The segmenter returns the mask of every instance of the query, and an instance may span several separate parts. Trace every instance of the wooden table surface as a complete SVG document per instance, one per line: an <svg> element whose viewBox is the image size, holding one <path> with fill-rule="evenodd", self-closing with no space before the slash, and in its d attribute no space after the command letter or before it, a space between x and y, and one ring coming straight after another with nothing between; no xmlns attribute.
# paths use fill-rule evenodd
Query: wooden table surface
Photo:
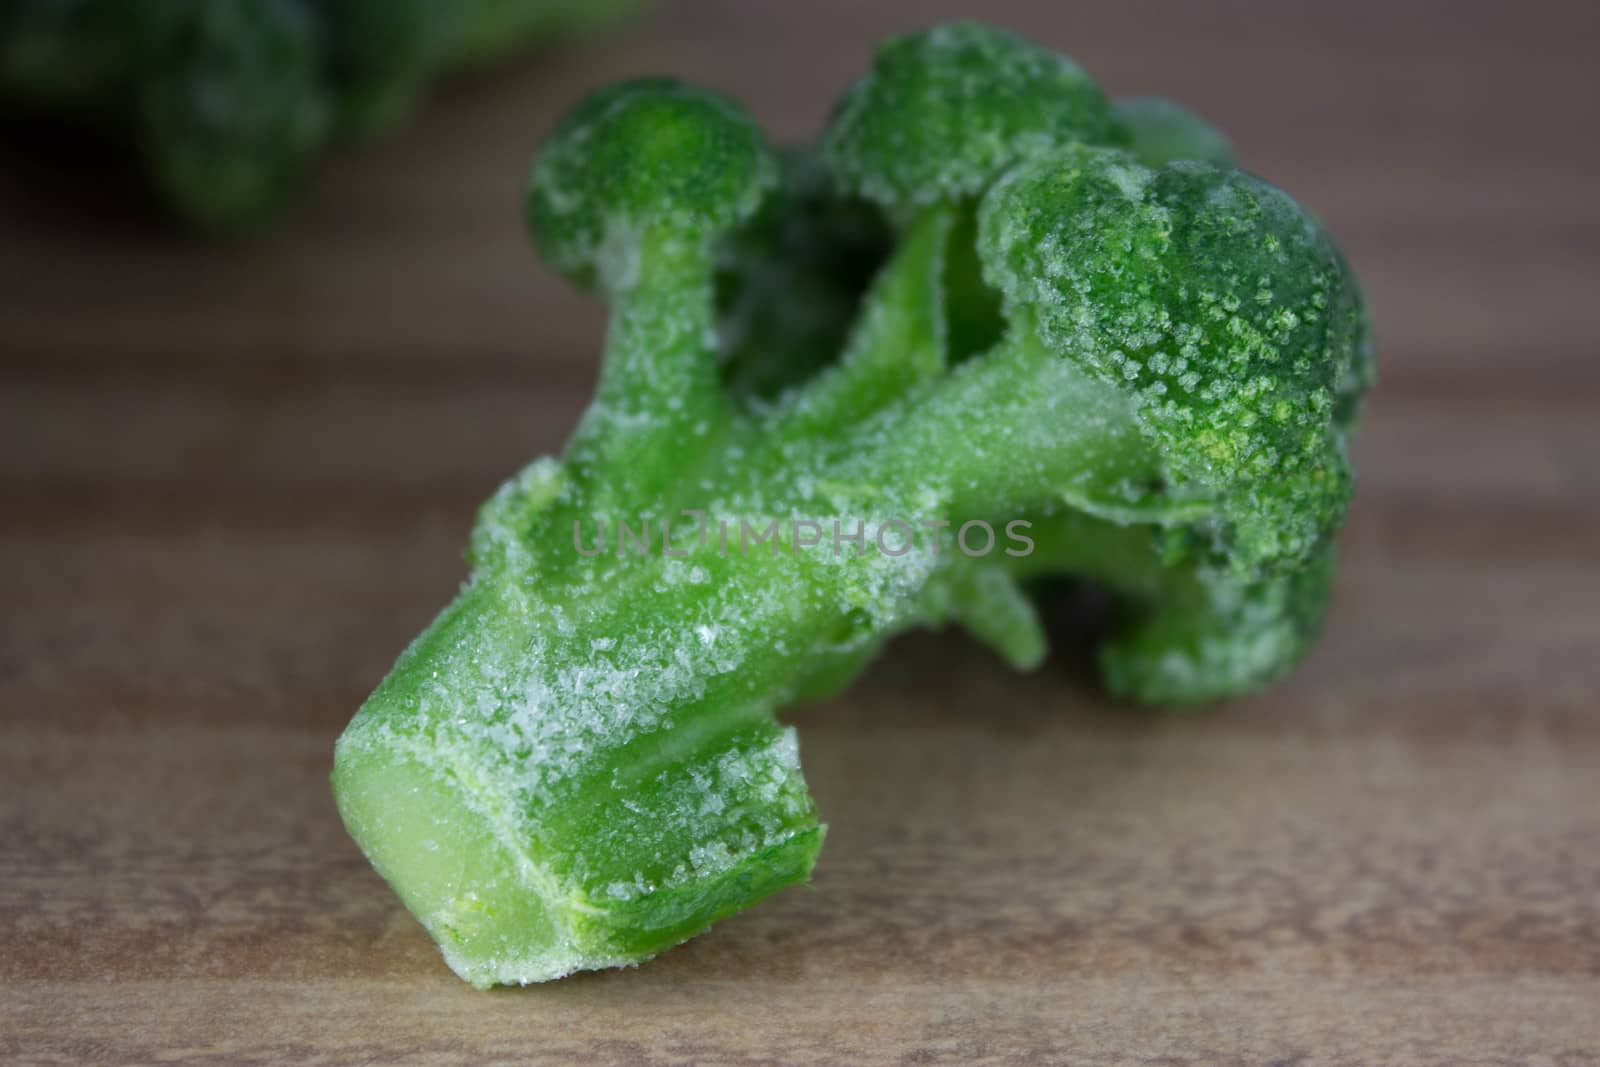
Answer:
<svg viewBox="0 0 1600 1067"><path fill-rule="evenodd" d="M1600 158L1594 133L1596 8L1580 3L977 5L1075 54L1115 92L1167 92L1220 120L1249 164L1318 209L1352 254L1374 304L1383 378L1357 449L1361 481L1327 638L1293 679L1259 698L1187 716L1129 711L1097 699L1068 654L1026 678L951 635L906 639L847 697L796 713L809 780L832 830L812 887L788 891L645 967L484 994L461 984L342 832L326 783L334 737L401 648L455 589L472 506L528 456L558 448L592 386L600 313L541 271L520 235L518 192L533 142L585 87L647 69L703 78L744 98L776 134L805 137L880 34L959 12L957 4L720 0L667 8L608 42L455 84L407 131L334 157L285 225L249 247L213 248L172 237L30 134L0 142L0 1056L14 1062L430 1063L548 1059L651 1063L1594 1063L1600 1061Z"/></svg>

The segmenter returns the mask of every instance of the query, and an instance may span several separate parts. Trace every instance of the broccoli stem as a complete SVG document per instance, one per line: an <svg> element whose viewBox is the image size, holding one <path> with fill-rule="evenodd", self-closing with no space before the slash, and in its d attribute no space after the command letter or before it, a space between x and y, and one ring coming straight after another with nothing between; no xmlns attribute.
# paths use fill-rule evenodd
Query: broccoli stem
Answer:
<svg viewBox="0 0 1600 1067"><path fill-rule="evenodd" d="M944 582L931 583L924 599L935 601L929 604L930 621L949 618L960 623L970 635L1002 656L1015 670L1031 670L1042 662L1049 649L1035 607L1006 563L1012 558L1003 554L995 561L961 560L947 570Z"/></svg>
<svg viewBox="0 0 1600 1067"><path fill-rule="evenodd" d="M605 282L612 309L595 401L582 420L568 449L576 476L597 505L658 500L667 486L678 480L728 424L731 409L719 383L713 351L716 310L711 258L704 244L669 233L646 234L607 267Z"/></svg>
<svg viewBox="0 0 1600 1067"><path fill-rule="evenodd" d="M798 768L793 733L775 724L770 708L791 684L808 651L835 628L844 569L766 552L722 557L711 551L688 559L546 559L537 584L498 572L481 573L413 646L359 713L336 754L335 790L347 823L376 866L440 942L453 968L474 984L543 980L578 969L639 959L696 933L718 917L806 876L823 836ZM440 848L454 865L441 867Z"/></svg>
<svg viewBox="0 0 1600 1067"><path fill-rule="evenodd" d="M822 436L848 429L920 384L938 377L944 370L943 280L947 244L953 220L951 208L940 203L924 210L905 231L898 250L870 287L841 360L802 391L774 429L774 440L782 443Z"/></svg>
<svg viewBox="0 0 1600 1067"><path fill-rule="evenodd" d="M731 434L709 453L699 485L709 510L730 522L729 549L689 526L674 527L670 556L659 538L647 554L620 559L614 536L603 555L586 555L608 488L565 476L546 460L517 479L487 506L473 538L474 581L407 653L358 714L336 755L335 789L351 832L442 946L457 972L476 984L539 980L646 956L807 875L823 835L794 758L794 737L772 719L775 704L826 688L831 663L835 683L852 674L888 634L909 624L937 560L922 550L897 558L845 543L807 551L745 544L746 532L808 514L819 537L871 517L877 491L849 475L850 452L883 446L871 432L858 429L840 461L816 463L782 477L752 477L742 434ZM438 874L444 837L459 879ZM584 523L584 552L566 538L573 519ZM657 505L683 495L681 484L660 484ZM829 486L825 500L814 498L811 484Z"/></svg>
<svg viewBox="0 0 1600 1067"><path fill-rule="evenodd" d="M1039 344L1031 330L1015 329L999 346L951 369L936 389L913 399L878 434L881 446L859 461L862 479L873 477L888 484L943 487L952 513L970 516L994 515L1019 506L1044 507L1066 499L1112 502L1148 495L1148 483L1159 478L1159 460L1139 432L1129 400L1119 390L1094 380Z"/></svg>

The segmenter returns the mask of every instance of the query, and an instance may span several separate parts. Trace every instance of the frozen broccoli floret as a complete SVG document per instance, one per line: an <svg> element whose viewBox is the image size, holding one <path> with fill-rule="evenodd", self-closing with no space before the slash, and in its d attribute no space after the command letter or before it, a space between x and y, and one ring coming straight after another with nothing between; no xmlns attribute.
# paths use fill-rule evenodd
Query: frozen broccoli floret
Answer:
<svg viewBox="0 0 1600 1067"><path fill-rule="evenodd" d="M335 791L351 833L468 981L533 982L645 958L810 873L824 834L801 777L794 732L776 723L774 708L839 690L899 631L957 623L1021 670L1039 663L1047 645L1025 583L1062 574L1097 582L1117 600L1116 621L1100 653L1107 687L1134 700L1187 704L1247 692L1286 671L1314 639L1327 603L1336 533L1351 491L1346 445L1372 366L1361 301L1349 268L1320 226L1286 194L1226 163L1190 117L1177 137L1112 106L1078 66L1010 34L961 23L890 42L840 105L814 156L798 151L782 164L748 114L721 95L661 78L608 87L578 104L545 144L530 178L528 221L545 260L612 306L597 395L562 457L539 459L486 503L471 540L472 580L363 706L336 749Z"/></svg>

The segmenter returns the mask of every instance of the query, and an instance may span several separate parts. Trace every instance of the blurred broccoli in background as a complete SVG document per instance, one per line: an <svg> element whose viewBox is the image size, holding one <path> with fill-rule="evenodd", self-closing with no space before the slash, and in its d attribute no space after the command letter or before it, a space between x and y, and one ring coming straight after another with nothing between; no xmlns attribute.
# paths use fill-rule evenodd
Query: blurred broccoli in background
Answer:
<svg viewBox="0 0 1600 1067"><path fill-rule="evenodd" d="M0 0L0 107L73 119L127 139L139 153L152 184L177 214L202 230L230 234L257 227L289 198L317 152L334 140L381 132L403 119L434 76L445 70L482 63L530 43L571 36L608 22L640 3L633 0Z"/></svg>

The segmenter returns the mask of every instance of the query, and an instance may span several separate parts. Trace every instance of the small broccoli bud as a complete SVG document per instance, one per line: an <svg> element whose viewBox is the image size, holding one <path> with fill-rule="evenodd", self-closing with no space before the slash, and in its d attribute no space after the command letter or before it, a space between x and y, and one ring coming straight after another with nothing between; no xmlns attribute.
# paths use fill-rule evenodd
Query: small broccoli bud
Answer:
<svg viewBox="0 0 1600 1067"><path fill-rule="evenodd" d="M1189 160L1209 163L1220 167L1235 165L1234 155L1228 140L1220 131L1190 110L1169 99L1158 97L1141 97L1118 100L1113 105L1113 115L1128 135L1127 149L1145 166L1160 167L1177 160Z"/></svg>
<svg viewBox="0 0 1600 1067"><path fill-rule="evenodd" d="M1180 569L1164 576L1160 596L1146 601L1134 596L1123 603L1123 627L1102 645L1099 656L1106 687L1111 693L1148 703L1189 704L1226 699L1253 691L1282 675L1300 659L1320 631L1331 590L1335 553L1327 543L1303 566L1269 578L1241 581L1233 572L1200 566Z"/></svg>
<svg viewBox="0 0 1600 1067"><path fill-rule="evenodd" d="M568 113L545 144L530 177L526 213L536 244L546 261L579 284L599 283L613 304L613 318L596 398L568 449L578 487L598 487L600 505L652 496L693 469L695 457L727 423L729 406L718 379L714 241L750 218L777 182L778 166L759 128L741 108L717 94L664 78L634 80L592 95Z"/></svg>
<svg viewBox="0 0 1600 1067"><path fill-rule="evenodd" d="M1266 577L1243 576L1180 547L1189 531L1097 517L1074 509L1057 509L1033 516L1028 530L1035 549L1029 556L1005 560L1017 580L1068 573L1090 581L1112 597L1112 612L1097 654L1105 687L1116 695L1146 703L1188 705L1234 697L1258 689L1284 674L1303 656L1319 632L1328 603L1334 563L1333 545L1325 543L1304 566Z"/></svg>
<svg viewBox="0 0 1600 1067"><path fill-rule="evenodd" d="M644 78L601 90L573 107L544 145L530 178L527 217L540 255L553 267L584 284L596 278L606 285L624 280L633 270L632 256L647 237L706 247L709 241L751 217L777 181L777 164L759 128L741 108L720 95L664 78Z"/></svg>
<svg viewBox="0 0 1600 1067"><path fill-rule="evenodd" d="M1117 151L1072 146L1028 161L999 181L981 205L981 242L987 277L1003 294L1009 314L1051 349L1136 399L1136 420L1160 450L1171 485L1213 495L1239 566L1293 565L1308 557L1342 516L1349 492L1347 462L1332 423L1336 392L1355 358L1356 326L1344 263L1319 225L1287 195L1253 176L1189 161L1152 171Z"/></svg>
<svg viewBox="0 0 1600 1067"><path fill-rule="evenodd" d="M1073 142L1110 143L1120 135L1102 91L1089 75L1069 59L1014 34L977 24L955 23L887 41L877 49L871 69L845 93L822 139L823 158L841 187L901 215L938 201L974 197L1008 165L1045 147Z"/></svg>

